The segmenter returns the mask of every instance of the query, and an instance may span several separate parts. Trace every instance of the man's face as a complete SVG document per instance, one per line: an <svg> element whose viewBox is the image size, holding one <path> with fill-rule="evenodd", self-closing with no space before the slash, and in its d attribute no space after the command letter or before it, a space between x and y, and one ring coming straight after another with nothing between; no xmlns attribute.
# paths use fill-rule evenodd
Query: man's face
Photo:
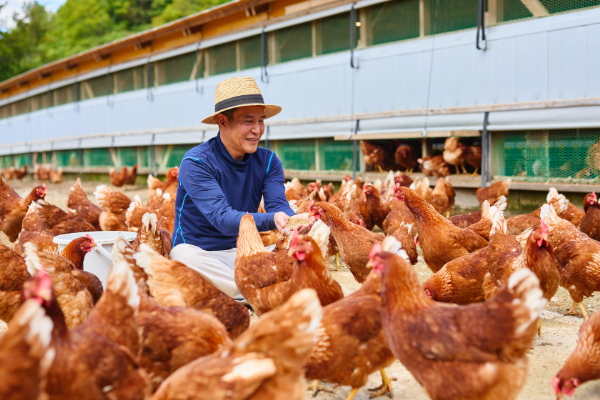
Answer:
<svg viewBox="0 0 600 400"><path fill-rule="evenodd" d="M258 144L260 139L264 133L265 128L264 121L265 117L264 106L247 106L236 109L231 123L223 114L217 114L217 119L221 132L221 138L232 157L238 161L241 161L246 153L253 153L257 151Z"/></svg>

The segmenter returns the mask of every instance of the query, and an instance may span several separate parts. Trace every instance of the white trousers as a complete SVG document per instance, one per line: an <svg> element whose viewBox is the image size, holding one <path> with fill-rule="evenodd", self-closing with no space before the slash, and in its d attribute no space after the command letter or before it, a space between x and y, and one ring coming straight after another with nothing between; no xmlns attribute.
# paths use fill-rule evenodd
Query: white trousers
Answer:
<svg viewBox="0 0 600 400"><path fill-rule="evenodd" d="M236 286L234 276L234 264L238 248L234 248L220 251L207 251L193 245L187 244L179 244L173 248L170 254L171 258L182 263L196 271L202 275L227 295L239 301L244 301L243 297ZM269 251L273 249L275 245L267 247Z"/></svg>

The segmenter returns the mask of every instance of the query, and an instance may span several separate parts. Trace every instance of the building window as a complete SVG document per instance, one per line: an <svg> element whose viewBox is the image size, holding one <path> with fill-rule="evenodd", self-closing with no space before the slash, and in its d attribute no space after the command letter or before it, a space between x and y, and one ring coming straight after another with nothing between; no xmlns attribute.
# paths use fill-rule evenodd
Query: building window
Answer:
<svg viewBox="0 0 600 400"><path fill-rule="evenodd" d="M313 56L313 45L312 40L313 22L309 22L278 30L272 33L273 37L274 55L274 59L275 63L284 62Z"/></svg>
<svg viewBox="0 0 600 400"><path fill-rule="evenodd" d="M208 75L213 75L237 71L237 42L231 42L209 48L205 53L207 69Z"/></svg>

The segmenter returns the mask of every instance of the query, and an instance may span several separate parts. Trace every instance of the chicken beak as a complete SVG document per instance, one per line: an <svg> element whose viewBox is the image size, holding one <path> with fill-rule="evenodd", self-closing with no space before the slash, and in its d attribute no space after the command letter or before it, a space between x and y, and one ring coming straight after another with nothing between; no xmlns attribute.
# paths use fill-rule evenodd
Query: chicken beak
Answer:
<svg viewBox="0 0 600 400"><path fill-rule="evenodd" d="M371 260L369 260L366 265L366 268L369 269L373 269L373 264Z"/></svg>

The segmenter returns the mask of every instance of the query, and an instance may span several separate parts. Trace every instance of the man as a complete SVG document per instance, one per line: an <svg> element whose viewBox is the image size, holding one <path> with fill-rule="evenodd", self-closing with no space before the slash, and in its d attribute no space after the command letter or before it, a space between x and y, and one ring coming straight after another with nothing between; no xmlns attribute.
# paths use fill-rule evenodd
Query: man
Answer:
<svg viewBox="0 0 600 400"><path fill-rule="evenodd" d="M243 300L234 282L234 263L236 255L236 241L242 216L248 212L253 216L259 232L277 228L280 232L286 224L290 216L294 214L285 198L283 169L280 161L272 151L257 146L265 130L264 120L278 114L282 108L278 106L265 104L260 91L253 78L243 77L233 77L218 84L215 93L215 113L204 119L203 123L219 125L219 134L214 138L188 151L181 162L176 200L176 216L171 257L200 273L226 294L237 300ZM264 207L268 213L257 213L261 198L264 197Z"/></svg>

